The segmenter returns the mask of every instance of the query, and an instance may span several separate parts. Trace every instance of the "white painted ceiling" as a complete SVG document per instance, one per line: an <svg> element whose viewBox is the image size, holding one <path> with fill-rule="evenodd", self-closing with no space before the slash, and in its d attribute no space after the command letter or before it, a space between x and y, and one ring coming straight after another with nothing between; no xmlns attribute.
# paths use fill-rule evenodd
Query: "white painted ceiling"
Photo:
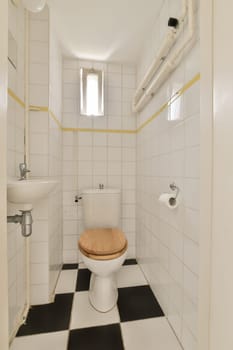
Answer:
<svg viewBox="0 0 233 350"><path fill-rule="evenodd" d="M51 11L51 15L65 54L81 58L100 60L105 60L119 62L137 62L147 33L154 23L157 14L163 0L48 0Z"/></svg>

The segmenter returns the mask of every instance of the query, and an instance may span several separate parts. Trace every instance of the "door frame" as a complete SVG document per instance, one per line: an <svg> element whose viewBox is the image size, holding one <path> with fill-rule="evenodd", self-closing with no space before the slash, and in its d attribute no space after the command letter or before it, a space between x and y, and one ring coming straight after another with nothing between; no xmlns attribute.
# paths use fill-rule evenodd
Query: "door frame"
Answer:
<svg viewBox="0 0 233 350"><path fill-rule="evenodd" d="M210 311L211 289L211 267L212 263L211 259L212 243L212 229L213 207L213 163L214 159L213 152L213 129L214 125L213 114L213 0L199 1L200 7L200 71L201 75L200 92L200 237L199 241L200 245L199 290L198 321L198 350L210 350Z"/></svg>
<svg viewBox="0 0 233 350"><path fill-rule="evenodd" d="M9 349L8 330L8 278L7 243L7 224L6 220L7 212L7 199L6 195L7 179L7 121L7 89L8 63L7 59L8 51L8 0L1 0L0 3L0 310L1 308L0 317L0 349Z"/></svg>

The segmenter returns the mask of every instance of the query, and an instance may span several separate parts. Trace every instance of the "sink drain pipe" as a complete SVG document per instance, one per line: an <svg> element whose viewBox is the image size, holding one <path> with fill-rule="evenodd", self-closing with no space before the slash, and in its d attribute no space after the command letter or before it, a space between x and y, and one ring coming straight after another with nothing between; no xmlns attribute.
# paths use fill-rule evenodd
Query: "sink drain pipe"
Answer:
<svg viewBox="0 0 233 350"><path fill-rule="evenodd" d="M7 216L7 223L10 223L21 224L21 232L24 237L28 237L31 236L32 232L32 225L33 221L31 213L31 210L26 210L28 211L21 211L22 214L21 215Z"/></svg>

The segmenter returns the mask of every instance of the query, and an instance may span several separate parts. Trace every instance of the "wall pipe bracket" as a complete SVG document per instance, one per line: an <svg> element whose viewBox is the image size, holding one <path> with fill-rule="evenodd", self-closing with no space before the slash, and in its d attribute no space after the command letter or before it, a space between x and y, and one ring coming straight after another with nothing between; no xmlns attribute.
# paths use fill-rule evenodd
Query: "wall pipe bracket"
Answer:
<svg viewBox="0 0 233 350"><path fill-rule="evenodd" d="M31 210L29 210L25 211L21 210L22 215L17 214L13 216L7 216L7 223L13 223L18 224L18 222L21 226L21 232L24 238L25 237L29 237L32 233L32 225L33 221L31 213Z"/></svg>
<svg viewBox="0 0 233 350"><path fill-rule="evenodd" d="M174 182L169 185L169 186L172 191L176 191L175 197L173 198L177 199L178 196L180 191L180 189Z"/></svg>

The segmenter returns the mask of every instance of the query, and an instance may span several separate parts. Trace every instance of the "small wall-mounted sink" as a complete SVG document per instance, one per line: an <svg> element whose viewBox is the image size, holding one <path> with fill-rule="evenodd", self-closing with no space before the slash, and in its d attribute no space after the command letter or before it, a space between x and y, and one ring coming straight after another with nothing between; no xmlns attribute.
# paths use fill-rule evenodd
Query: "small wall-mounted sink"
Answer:
<svg viewBox="0 0 233 350"><path fill-rule="evenodd" d="M23 209L27 208L27 211L31 209L34 203L41 199L46 197L55 187L58 183L58 181L50 179L35 178L35 179L20 180L16 179L9 179L7 186L7 197L8 201L19 206L22 205Z"/></svg>

